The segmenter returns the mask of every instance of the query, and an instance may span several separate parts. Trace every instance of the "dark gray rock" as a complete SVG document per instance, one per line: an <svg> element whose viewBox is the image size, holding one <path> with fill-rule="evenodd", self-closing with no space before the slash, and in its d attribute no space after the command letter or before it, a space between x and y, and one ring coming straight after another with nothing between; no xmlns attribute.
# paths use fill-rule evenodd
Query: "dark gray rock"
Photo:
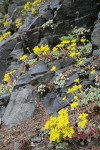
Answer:
<svg viewBox="0 0 100 150"><path fill-rule="evenodd" d="M84 60L82 65L84 65L91 64L93 61L93 56Z"/></svg>
<svg viewBox="0 0 100 150"><path fill-rule="evenodd" d="M48 63L49 68L53 67L51 66L56 66L57 68L57 70L59 70L63 68L67 67L73 64L74 64L74 60L73 60L69 58L64 59L66 60L61 59L53 61Z"/></svg>
<svg viewBox="0 0 100 150"><path fill-rule="evenodd" d="M12 17L13 21L17 20L16 19L21 17L22 16L21 11L23 10L23 6L17 6L14 10L11 17Z"/></svg>
<svg viewBox="0 0 100 150"><path fill-rule="evenodd" d="M85 17L86 15L91 16L92 16L92 22L94 19L95 19L97 10L97 6L96 1L90 0L84 0L84 1L82 0L78 1L80 0L74 1L68 0L64 0L60 6L59 6L55 15L55 20L57 21L66 20L70 20L68 19L74 20L78 17ZM87 18L85 18L86 23L85 21L86 26L87 25L90 25L90 22L91 20L87 20ZM81 23L81 18L79 22Z"/></svg>
<svg viewBox="0 0 100 150"><path fill-rule="evenodd" d="M79 76L77 72L76 72L71 75L66 83L65 87L68 87L72 85L73 83L74 85L74 80L78 78L79 78Z"/></svg>
<svg viewBox="0 0 100 150"><path fill-rule="evenodd" d="M31 49L38 44L38 43L40 39L40 33L38 30L37 32L33 32L30 34L29 35L25 33L23 33L22 38L23 43L26 48L29 47Z"/></svg>
<svg viewBox="0 0 100 150"><path fill-rule="evenodd" d="M18 5L14 3L15 4L9 4L8 9L8 13L10 17L12 15L12 11L13 13L16 7Z"/></svg>
<svg viewBox="0 0 100 150"><path fill-rule="evenodd" d="M98 47L99 49L100 47L100 22L99 22L95 24L94 29L91 36L92 44Z"/></svg>
<svg viewBox="0 0 100 150"><path fill-rule="evenodd" d="M47 21L52 19L53 17L52 11L48 10L49 11L44 12L42 15L43 18L47 20Z"/></svg>
<svg viewBox="0 0 100 150"><path fill-rule="evenodd" d="M94 50L93 52L93 56L100 56L100 49L98 50Z"/></svg>
<svg viewBox="0 0 100 150"><path fill-rule="evenodd" d="M7 59L12 59L14 62L14 60L18 60L20 57L24 55L24 53L23 49L15 49L10 53L10 57Z"/></svg>
<svg viewBox="0 0 100 150"><path fill-rule="evenodd" d="M45 73L49 71L49 69L45 63L43 62L41 62L37 64L32 66L29 70L28 74L33 76Z"/></svg>
<svg viewBox="0 0 100 150"><path fill-rule="evenodd" d="M22 40L21 42L17 42L17 43L14 48L14 50L17 49L22 49Z"/></svg>
<svg viewBox="0 0 100 150"><path fill-rule="evenodd" d="M97 23L94 28L92 35L92 44L97 46L100 47L100 41L99 43L100 39L100 29L99 31L100 27L100 23Z"/></svg>
<svg viewBox="0 0 100 150"><path fill-rule="evenodd" d="M8 102L9 104L10 97L10 93L7 93L0 95L0 106L7 106Z"/></svg>
<svg viewBox="0 0 100 150"><path fill-rule="evenodd" d="M26 85L34 81L35 83L34 84L38 83L37 79L41 76L40 75L33 77L30 75L26 74L21 76L20 76L16 83L15 87L13 88L15 89L20 88L18 87Z"/></svg>
<svg viewBox="0 0 100 150"><path fill-rule="evenodd" d="M50 6L51 9L54 10L52 9L57 9L60 4L60 2L63 0L54 0L56 1L52 0L49 0Z"/></svg>
<svg viewBox="0 0 100 150"><path fill-rule="evenodd" d="M91 81L84 81L80 84L82 84L83 89L85 89L89 87L90 87L91 83Z"/></svg>
<svg viewBox="0 0 100 150"><path fill-rule="evenodd" d="M9 56L9 55L15 46L17 42L16 37L12 37L14 36L11 37L8 39L0 43L0 82L2 80L5 72L8 66L8 61L7 60Z"/></svg>
<svg viewBox="0 0 100 150"><path fill-rule="evenodd" d="M2 119L4 122L4 123L10 127L14 126L15 125L20 124L26 120L27 120L33 117L34 112L36 105L35 98L36 94L35 96L35 91L33 91L33 87L30 85L25 86L27 87L22 88L22 87L18 89L13 92L12 92L9 104L8 104L3 117Z"/></svg>
<svg viewBox="0 0 100 150"><path fill-rule="evenodd" d="M25 27L23 31L28 31L30 29L34 28L36 26L37 27L41 27L42 24L46 22L46 19L43 18L41 14L40 16L37 16L32 19L32 21L30 18L31 23L30 21L30 25L29 23L28 26L26 28Z"/></svg>
<svg viewBox="0 0 100 150"><path fill-rule="evenodd" d="M0 118L2 118L4 114L6 107L0 106Z"/></svg>
<svg viewBox="0 0 100 150"><path fill-rule="evenodd" d="M54 34L69 34L71 30L70 26L74 23L73 22L72 20L65 20L61 21L58 21L54 27Z"/></svg>
<svg viewBox="0 0 100 150"><path fill-rule="evenodd" d="M44 106L49 114L55 114L58 110L62 108L62 107L58 101L57 98L56 93L48 93L45 97L41 98L41 100Z"/></svg>
<svg viewBox="0 0 100 150"><path fill-rule="evenodd" d="M36 138L32 138L31 141L34 143L40 143L42 141L41 137L34 137Z"/></svg>
<svg viewBox="0 0 100 150"><path fill-rule="evenodd" d="M25 4L25 3L29 1L27 0L20 0L22 1L19 0L15 1L17 0L12 0L12 3L14 3L20 6ZM31 1L32 0L30 0L30 1Z"/></svg>
<svg viewBox="0 0 100 150"><path fill-rule="evenodd" d="M89 75L89 80L91 81L95 80L96 76L95 74L91 74L91 71Z"/></svg>

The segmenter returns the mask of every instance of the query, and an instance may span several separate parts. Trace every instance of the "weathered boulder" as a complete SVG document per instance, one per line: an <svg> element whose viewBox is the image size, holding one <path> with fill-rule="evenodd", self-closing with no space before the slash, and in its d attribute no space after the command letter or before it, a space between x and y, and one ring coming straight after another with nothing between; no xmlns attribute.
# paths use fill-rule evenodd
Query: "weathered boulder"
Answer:
<svg viewBox="0 0 100 150"><path fill-rule="evenodd" d="M86 26L92 25L91 24L91 22L94 21L94 20L96 16L97 10L97 6L96 2L98 1L94 0L74 0L76 1L68 0L64 0L57 10L56 14L55 15L55 21L68 20L75 20L76 18L80 18L80 25L81 23L81 18L84 17L85 17L84 22ZM87 20L87 18L88 18L91 17L91 20ZM77 25L77 22L76 23Z"/></svg>
<svg viewBox="0 0 100 150"><path fill-rule="evenodd" d="M35 91L33 91L33 87L30 85L25 86L27 87L21 88L20 88L16 90L13 92L12 92L11 96L10 101L5 111L4 115L2 119L4 122L4 123L10 127L14 126L15 125L20 124L26 120L27 120L33 117L34 111L36 107L35 96L36 92L35 94Z"/></svg>
<svg viewBox="0 0 100 150"><path fill-rule="evenodd" d="M92 42L93 45L98 47L99 49L100 47L100 11L98 15L98 20L97 20L95 25L94 28L94 29L91 36Z"/></svg>
<svg viewBox="0 0 100 150"><path fill-rule="evenodd" d="M16 37L13 36L8 39L0 43L0 81L1 81L6 70L8 66L8 61L7 60L11 52L14 48L17 42L17 41Z"/></svg>

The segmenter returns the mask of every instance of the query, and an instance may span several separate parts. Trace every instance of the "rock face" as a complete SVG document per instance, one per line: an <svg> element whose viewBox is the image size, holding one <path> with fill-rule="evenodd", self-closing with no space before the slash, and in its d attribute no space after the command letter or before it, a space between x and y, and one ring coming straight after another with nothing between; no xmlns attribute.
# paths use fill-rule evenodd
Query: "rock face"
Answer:
<svg viewBox="0 0 100 150"><path fill-rule="evenodd" d="M14 48L17 42L16 37L13 37L9 38L10 39L4 41L0 43L0 81L1 81L6 70L8 66L8 62L7 59L9 56L9 55Z"/></svg>
<svg viewBox="0 0 100 150"><path fill-rule="evenodd" d="M57 39L63 35L66 35L70 33L71 27L72 26L84 27L88 28L92 26L97 16L98 9L97 8L97 1L95 0L78 0L74 1L70 0L58 0L52 1L54 0L49 0L46 4L42 5L41 6L39 10L39 15L35 17L31 17L33 16L30 14L27 19L26 17L25 23L23 26L25 33L26 34L22 34L23 39L23 43L25 43L27 48L27 46L31 48L35 46L40 40L40 45L43 44L43 43L52 45L57 43L58 42ZM52 30L51 26L47 27L46 26L43 30L42 27L42 25L46 23L46 22L51 19L53 20L53 24L54 26ZM33 40L35 42L32 42L32 38ZM31 32L28 31L32 30L31 31ZM35 37L37 38L34 38Z"/></svg>
<svg viewBox="0 0 100 150"><path fill-rule="evenodd" d="M92 44L98 47L99 49L100 47L100 11L98 15L98 20L96 21L96 25L95 23L94 29L92 33L92 38L91 36L92 40Z"/></svg>
<svg viewBox="0 0 100 150"><path fill-rule="evenodd" d="M29 85L24 88L19 88L19 89L14 91L11 95L10 101L7 107L2 120L4 121L6 125L10 126L10 127L16 124L20 124L20 123L24 122L24 121L29 119L33 116L36 104L35 101L35 91L34 93L31 85Z"/></svg>
<svg viewBox="0 0 100 150"><path fill-rule="evenodd" d="M81 26L86 25L90 25L90 23L94 20L92 20L94 16L95 18L96 6L96 1L94 0L74 0L76 1L68 0L64 0L62 4L58 9L55 15L55 19L58 21L64 20L75 19L74 21L75 21L77 25L77 22L80 26L83 25ZM88 19L91 17L91 20ZM88 20L87 22L85 21Z"/></svg>
<svg viewBox="0 0 100 150"><path fill-rule="evenodd" d="M83 77L77 70L73 71L70 75L68 80L65 85L63 89L57 88L59 89L49 89L50 91L44 95L40 96L37 93L33 88L33 86L35 90L40 85L45 83L48 87L48 83L53 82L54 83L56 76L55 72L50 72L50 68L54 65L56 66L58 72L63 73L63 71L69 71L70 67L72 67L75 62L70 58L55 60L48 63L41 61L31 64L25 73L25 67L30 64L26 64L18 59L23 55L28 46L30 51L31 51L35 45L49 44L51 47L59 43L59 38L64 35L68 35L70 33L71 27L76 25L79 27L87 27L91 28L96 17L98 9L96 5L100 6L100 0L48 0L40 6L39 11L39 15L35 16L28 12L28 14L23 25L18 29L18 39L13 35L12 37L0 43L0 82L2 79L5 71L11 71L15 69L17 70L18 79L16 77L16 83L11 94L12 95L0 95L0 117L3 116L2 121L10 127L21 123L28 119L33 117L36 106L36 102L39 97L45 107L48 113L53 115L57 114L57 111L62 108L67 106L71 101L73 97L69 94L67 97L68 101L62 101L62 97L64 97L66 92L68 88L74 85L74 80L78 77L82 79ZM28 0L0 0L0 13L5 14L7 12L14 22L18 16L20 18L20 10L22 10L23 6ZM100 12L98 16L98 21L95 26L92 35L92 43L100 48ZM84 76L86 80L82 82L83 88L88 87L91 83L94 78L89 75L89 72L86 72ZM98 56L99 50L96 50L91 58L85 60L84 65L86 65L93 62L94 56ZM49 20L53 20L53 28L52 25L43 27ZM37 56L33 55L32 60ZM1 106L4 106L4 109L1 109ZM8 59L9 61L9 68L8 65ZM31 57L28 53L29 57ZM18 44L17 39L19 42Z"/></svg>

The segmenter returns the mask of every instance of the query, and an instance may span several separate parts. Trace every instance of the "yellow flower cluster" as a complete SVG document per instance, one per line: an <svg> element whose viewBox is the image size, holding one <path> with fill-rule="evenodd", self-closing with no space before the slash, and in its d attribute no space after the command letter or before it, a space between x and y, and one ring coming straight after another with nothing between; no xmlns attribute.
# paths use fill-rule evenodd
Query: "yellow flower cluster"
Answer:
<svg viewBox="0 0 100 150"><path fill-rule="evenodd" d="M83 43L87 42L86 41L85 37L84 39L83 37L80 41Z"/></svg>
<svg viewBox="0 0 100 150"><path fill-rule="evenodd" d="M36 46L33 48L33 52L38 55L42 54L45 55L50 51L50 47L47 45L41 45L40 47Z"/></svg>
<svg viewBox="0 0 100 150"><path fill-rule="evenodd" d="M74 85L71 89L70 87L66 93L68 94L76 92L82 88L82 85L80 84L78 85Z"/></svg>
<svg viewBox="0 0 100 150"><path fill-rule="evenodd" d="M34 0L34 2L32 4L33 7L39 7L42 2L42 0Z"/></svg>
<svg viewBox="0 0 100 150"><path fill-rule="evenodd" d="M27 2L24 6L24 10L27 11L29 11L31 6L31 2Z"/></svg>
<svg viewBox="0 0 100 150"><path fill-rule="evenodd" d="M97 71L93 70L92 69L91 74L95 74L96 72Z"/></svg>
<svg viewBox="0 0 100 150"><path fill-rule="evenodd" d="M47 121L44 128L46 128L44 129L49 131L48 135L49 133L50 137L50 142L56 141L54 142L60 142L62 140L68 138L66 137L71 138L72 138L74 134L74 130L73 126L70 125L68 113L68 109L61 109L58 113L58 117L55 117L51 116L49 121Z"/></svg>
<svg viewBox="0 0 100 150"><path fill-rule="evenodd" d="M79 104L78 102L72 102L74 103L70 104L71 108L76 108L80 105Z"/></svg>
<svg viewBox="0 0 100 150"><path fill-rule="evenodd" d="M80 52L72 52L71 54L70 52L70 57L75 58L75 57L80 56Z"/></svg>
<svg viewBox="0 0 100 150"><path fill-rule="evenodd" d="M10 31L5 33L1 36L0 37L0 42L1 42L9 37L10 37L11 33Z"/></svg>
<svg viewBox="0 0 100 150"><path fill-rule="evenodd" d="M4 23L3 22L4 27L8 27L9 26L9 22L7 18Z"/></svg>
<svg viewBox="0 0 100 150"><path fill-rule="evenodd" d="M17 28L20 28L18 27L22 26L22 20L21 19L17 19L15 23Z"/></svg>
<svg viewBox="0 0 100 150"><path fill-rule="evenodd" d="M9 72L4 75L3 81L8 82L10 81L10 75L13 75L11 74L16 73L16 70L12 70L14 71Z"/></svg>
<svg viewBox="0 0 100 150"><path fill-rule="evenodd" d="M36 14L38 9L42 2L42 0L34 0L34 2L27 2L24 6L24 10L27 11L31 10L32 12L32 14Z"/></svg>
<svg viewBox="0 0 100 150"><path fill-rule="evenodd" d="M21 57L20 58L21 61L26 61L24 60L28 59L28 56L26 55L24 55Z"/></svg>
<svg viewBox="0 0 100 150"><path fill-rule="evenodd" d="M78 127L83 129L84 128L85 128L88 122L87 118L88 116L88 114L84 113L83 113L79 115L78 119L80 119L80 121L78 123Z"/></svg>

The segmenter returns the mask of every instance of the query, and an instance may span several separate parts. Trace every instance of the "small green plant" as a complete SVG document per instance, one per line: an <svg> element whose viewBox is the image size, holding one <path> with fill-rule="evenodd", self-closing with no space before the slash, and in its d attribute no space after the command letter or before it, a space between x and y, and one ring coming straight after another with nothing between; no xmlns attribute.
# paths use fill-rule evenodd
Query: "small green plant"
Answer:
<svg viewBox="0 0 100 150"><path fill-rule="evenodd" d="M100 83L98 82L99 83L95 83L95 87L91 86L89 87L91 88L87 88L85 91L81 91L81 93L80 93L82 97L82 99L80 99L80 104L81 106L86 105L87 105L91 102L97 102L97 105L100 101Z"/></svg>
<svg viewBox="0 0 100 150"><path fill-rule="evenodd" d="M85 44L77 47L81 54L82 55L86 55L91 53L92 51L92 44L90 42L88 43L85 45Z"/></svg>
<svg viewBox="0 0 100 150"><path fill-rule="evenodd" d="M7 83L3 84L0 84L0 95L3 94L7 93L11 93L15 84L15 80L12 84Z"/></svg>

